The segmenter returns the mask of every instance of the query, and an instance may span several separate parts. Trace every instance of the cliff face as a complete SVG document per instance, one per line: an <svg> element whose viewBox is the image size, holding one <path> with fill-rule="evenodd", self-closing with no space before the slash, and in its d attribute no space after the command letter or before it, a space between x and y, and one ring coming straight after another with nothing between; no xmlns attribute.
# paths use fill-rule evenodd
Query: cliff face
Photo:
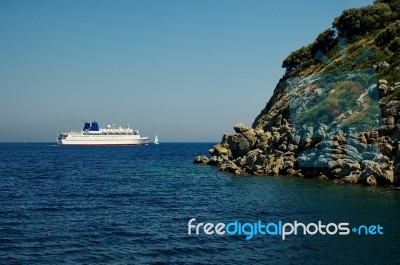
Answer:
<svg viewBox="0 0 400 265"><path fill-rule="evenodd" d="M333 28L321 33L313 44L294 52L286 58L283 64L287 71L285 75L278 83L270 100L255 120L251 128L241 124L234 125L235 134L224 134L222 141L210 150L211 158L204 156L197 157L194 162L219 166L221 170L240 175L246 174L263 175L284 175L330 179L340 182L368 185L400 185L400 81L400 42L398 36L400 29L398 6L400 1L377 1L373 5L360 9L347 10L339 17L335 19ZM382 15L382 10L388 12L380 26L356 35L349 26L345 27L350 15L355 17L376 12ZM350 86L352 93L341 93L338 87L353 82ZM357 95L353 80L363 84L364 88ZM367 79L362 69L373 69L370 75L366 86L363 80ZM294 90L290 90L290 83L294 80L298 80ZM333 63L339 64L343 63L341 69L331 67ZM374 55L363 53L365 49L370 49ZM334 102L337 108L332 111L331 106ZM349 61L345 64L345 53ZM341 80L331 81L332 77ZM372 107L375 98L376 108ZM326 56L321 56L321 49ZM376 20L372 25L378 25ZM325 59L332 58L332 62Z"/></svg>

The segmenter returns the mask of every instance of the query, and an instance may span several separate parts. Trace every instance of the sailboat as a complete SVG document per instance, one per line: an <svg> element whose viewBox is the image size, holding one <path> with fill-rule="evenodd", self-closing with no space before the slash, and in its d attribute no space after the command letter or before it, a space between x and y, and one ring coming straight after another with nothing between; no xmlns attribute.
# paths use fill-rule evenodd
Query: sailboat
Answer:
<svg viewBox="0 0 400 265"><path fill-rule="evenodd" d="M154 144L158 145L159 144L158 137L156 134L154 141Z"/></svg>

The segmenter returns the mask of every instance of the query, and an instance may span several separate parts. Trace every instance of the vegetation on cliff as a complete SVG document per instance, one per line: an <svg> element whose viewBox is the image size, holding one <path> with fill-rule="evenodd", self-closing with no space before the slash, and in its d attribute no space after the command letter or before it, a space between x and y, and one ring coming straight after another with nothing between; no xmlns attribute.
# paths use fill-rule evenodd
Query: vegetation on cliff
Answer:
<svg viewBox="0 0 400 265"><path fill-rule="evenodd" d="M377 61L387 61L392 67L386 71L379 73L379 77L394 81L395 75L400 73L395 71L397 66L400 66L400 20L400 1L396 0L378 0L372 5L361 8L355 8L346 10L338 17L334 19L332 27L320 34L312 44L301 48L291 53L283 62L282 67L286 69L285 77L310 74L317 69L326 66L315 58L318 51L324 53L328 58L332 58L334 62L340 60L341 56L337 43L340 38L347 38L349 41L348 51L342 69L350 69L352 64L364 49L368 48L372 49L374 56L358 65L359 69L370 67ZM324 73L336 70L334 69L324 69Z"/></svg>

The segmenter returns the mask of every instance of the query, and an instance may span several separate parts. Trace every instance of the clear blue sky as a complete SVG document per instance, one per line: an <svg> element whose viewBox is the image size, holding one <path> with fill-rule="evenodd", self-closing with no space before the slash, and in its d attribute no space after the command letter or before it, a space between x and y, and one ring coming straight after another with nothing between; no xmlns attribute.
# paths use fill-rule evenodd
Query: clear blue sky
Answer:
<svg viewBox="0 0 400 265"><path fill-rule="evenodd" d="M147 1L43 1L0 1L0 141L55 141L56 132L80 129L83 120L97 120L101 125L112 124L124 125L126 121L140 130L142 135L153 137L157 133L161 141L220 141L223 133L233 132L232 125L241 122L250 126L270 97L277 82L284 72L281 66L282 60L292 51L313 41L320 32L330 27L333 19L345 9L371 4L372 0L351 0L329 1L308 0L254 1L213 0Z"/></svg>

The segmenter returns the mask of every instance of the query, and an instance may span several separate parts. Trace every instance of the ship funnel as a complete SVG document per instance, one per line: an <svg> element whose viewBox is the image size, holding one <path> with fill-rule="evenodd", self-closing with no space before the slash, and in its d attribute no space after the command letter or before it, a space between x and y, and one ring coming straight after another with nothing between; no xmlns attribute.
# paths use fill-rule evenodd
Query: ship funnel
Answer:
<svg viewBox="0 0 400 265"><path fill-rule="evenodd" d="M86 131L90 129L90 123L89 122L85 122L84 125L83 131Z"/></svg>
<svg viewBox="0 0 400 265"><path fill-rule="evenodd" d="M97 122L93 121L95 122L92 122L90 129L90 131L99 131L99 127Z"/></svg>

